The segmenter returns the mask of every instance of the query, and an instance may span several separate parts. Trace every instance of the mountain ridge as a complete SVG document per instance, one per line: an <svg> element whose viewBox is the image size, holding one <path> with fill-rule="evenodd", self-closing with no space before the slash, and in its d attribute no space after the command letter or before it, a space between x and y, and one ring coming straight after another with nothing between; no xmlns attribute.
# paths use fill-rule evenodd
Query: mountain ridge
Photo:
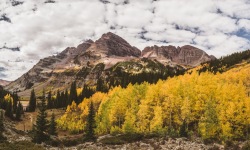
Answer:
<svg viewBox="0 0 250 150"><path fill-rule="evenodd" d="M191 46L177 47L172 46L166 47L160 47L156 46L152 47L147 47L141 51L137 48L131 45L123 38L113 33L109 32L104 34L97 41L88 40L80 44L76 47L68 47L60 53L55 56L50 56L42 59L26 73L16 80L10 83L6 88L8 90L21 92L20 96L23 96L22 92L26 93L23 95L29 95L29 90L33 88L42 90L42 88L47 87L54 90L63 90L60 88L68 88L72 82L77 80L80 87L84 84L88 84L92 86L95 86L99 78L106 80L111 77L118 78L113 74L118 74L108 70L108 69L118 63L125 62L132 62L133 66L138 68L140 70L146 70L141 68L145 62L142 59L145 58L153 60L152 62L146 61L146 63L152 64L159 67L158 62L162 63L167 68L163 69L161 66L158 70L171 70L174 72L180 72L177 70L193 67L202 63L214 59L208 55L203 51L197 48ZM122 71L132 75L134 72L126 72L127 69L123 65ZM198 56L190 54L185 56L184 52L191 52L189 53L199 54ZM150 74L155 73L154 69L150 69L148 73ZM181 58L183 59L187 58L188 61L184 61L180 63ZM145 55L149 52L156 55ZM96 66L103 66L97 70L96 71ZM203 54L206 58L202 59ZM134 60L140 60L138 61L132 61Z"/></svg>

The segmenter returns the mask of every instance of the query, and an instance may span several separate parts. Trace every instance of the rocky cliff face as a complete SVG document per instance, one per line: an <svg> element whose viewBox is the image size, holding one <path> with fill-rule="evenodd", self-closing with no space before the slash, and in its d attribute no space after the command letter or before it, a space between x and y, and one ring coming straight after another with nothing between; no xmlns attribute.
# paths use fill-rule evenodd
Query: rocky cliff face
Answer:
<svg viewBox="0 0 250 150"><path fill-rule="evenodd" d="M141 51L135 47L133 47L126 41L122 38L110 32L107 33L102 35L102 37L93 44L88 50L96 53L100 53L106 56L110 56L114 55L115 56L119 56L123 57L130 56L138 57L141 55Z"/></svg>
<svg viewBox="0 0 250 150"><path fill-rule="evenodd" d="M157 47L159 46L146 47L142 52L142 57L151 58L157 59L163 63L173 63L182 65L195 67L204 62L211 61L209 60L215 59L214 56L210 56L206 53L204 51L192 46L188 45L187 45L180 47L176 47L169 45L171 46L165 46Z"/></svg>
<svg viewBox="0 0 250 150"><path fill-rule="evenodd" d="M116 78L114 72L109 69L118 63L123 62L132 62L137 66L142 66L136 70L145 70L144 61L142 61L143 57L153 60L152 65L160 66L156 63L160 62L166 66L174 68L173 69L159 67L158 70L171 70L171 72L176 72L183 68L179 65L192 66L196 66L202 62L211 60L212 58L203 51L197 48L190 46L177 47L171 46L164 46L160 47L156 46L150 47L146 47L142 52L137 48L132 46L122 38L110 32L109 33L103 34L101 38L96 41L89 40L75 47L69 47L56 56L51 56L40 60L33 68L16 80L8 85L5 89L12 91L20 91L19 96L29 96L30 90L34 88L39 95L44 87L47 90L62 90L68 88L73 81L77 81L80 88L84 84L95 85L97 81L100 77L106 79L110 77ZM127 69L126 66L132 67L130 65L124 65L122 70L132 70L125 73L131 74L135 74L135 69ZM155 69L145 69L150 70L153 74Z"/></svg>

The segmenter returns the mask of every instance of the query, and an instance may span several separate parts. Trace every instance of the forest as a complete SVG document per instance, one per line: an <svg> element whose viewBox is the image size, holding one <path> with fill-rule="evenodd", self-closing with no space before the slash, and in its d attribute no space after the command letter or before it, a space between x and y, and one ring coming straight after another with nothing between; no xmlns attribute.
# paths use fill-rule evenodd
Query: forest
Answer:
<svg viewBox="0 0 250 150"><path fill-rule="evenodd" d="M160 80L155 84L150 84L146 82L139 84L129 84L125 89L120 86L114 88L107 93L96 92L91 98L85 98L78 106L74 101L67 108L66 112L61 118L57 120L58 127L64 130L68 130L74 133L86 132L86 126L90 105L92 102L95 113L95 135L114 134L134 134L138 133L177 136L201 136L204 140L211 139L219 141L236 140L245 139L249 138L250 125L250 99L249 95L250 81L250 64L246 62L235 68L223 73L217 73L189 71L185 75L173 77L166 80Z"/></svg>

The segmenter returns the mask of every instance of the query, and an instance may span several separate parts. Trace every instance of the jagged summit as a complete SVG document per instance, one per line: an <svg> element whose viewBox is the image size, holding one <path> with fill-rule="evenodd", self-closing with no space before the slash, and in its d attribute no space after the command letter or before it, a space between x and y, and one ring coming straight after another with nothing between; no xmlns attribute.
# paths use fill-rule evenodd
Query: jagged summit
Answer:
<svg viewBox="0 0 250 150"><path fill-rule="evenodd" d="M155 45L155 46L150 47L146 47L142 52L142 57L150 58L154 58L157 59L162 62L166 63L168 62L172 62L178 64L190 66L196 66L202 63L203 62L209 61L213 59L215 58L211 56L210 56L205 52L202 50L190 45L185 45L181 47L176 47L171 45L167 46L162 46L160 47Z"/></svg>
<svg viewBox="0 0 250 150"><path fill-rule="evenodd" d="M125 40L119 36L113 33L109 32L107 33L102 35L101 38L94 42L88 50L89 51L94 52L98 55L102 57L115 55L116 56L126 57L127 56L139 57L141 55L141 51L137 48L132 46Z"/></svg>

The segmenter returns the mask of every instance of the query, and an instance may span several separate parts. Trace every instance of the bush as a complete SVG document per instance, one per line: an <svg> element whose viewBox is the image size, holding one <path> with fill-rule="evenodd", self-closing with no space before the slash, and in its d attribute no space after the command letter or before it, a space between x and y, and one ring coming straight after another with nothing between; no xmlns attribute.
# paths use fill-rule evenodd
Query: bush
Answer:
<svg viewBox="0 0 250 150"><path fill-rule="evenodd" d="M61 143L59 141L50 139L50 140L45 141L45 144L48 145L55 147L60 147L61 145Z"/></svg>
<svg viewBox="0 0 250 150"><path fill-rule="evenodd" d="M144 137L142 134L125 134L123 135L117 136L126 142L130 143L133 142L142 140Z"/></svg>
<svg viewBox="0 0 250 150"><path fill-rule="evenodd" d="M207 139L203 139L204 144L208 145L207 144L217 143L219 140L215 138L205 138Z"/></svg>
<svg viewBox="0 0 250 150"><path fill-rule="evenodd" d="M240 145L236 142L234 142L230 140L228 141L226 141L225 144L225 149L237 150L240 149L239 146Z"/></svg>
<svg viewBox="0 0 250 150"><path fill-rule="evenodd" d="M62 144L67 147L74 146L75 146L81 143L81 141L76 139L68 139L66 140L62 140Z"/></svg>
<svg viewBox="0 0 250 150"><path fill-rule="evenodd" d="M105 138L99 141L101 142L101 143L109 145L119 145L127 143L129 143L141 140L145 137L141 134L122 134L124 135L120 135L111 137Z"/></svg>
<svg viewBox="0 0 250 150"><path fill-rule="evenodd" d="M116 137L108 137L110 138L105 138L99 141L101 142L101 143L109 145L120 145L125 143L126 142L121 139Z"/></svg>
<svg viewBox="0 0 250 150"><path fill-rule="evenodd" d="M110 130L111 135L117 135L122 133L122 129L116 126L115 127L111 127L111 132Z"/></svg>

